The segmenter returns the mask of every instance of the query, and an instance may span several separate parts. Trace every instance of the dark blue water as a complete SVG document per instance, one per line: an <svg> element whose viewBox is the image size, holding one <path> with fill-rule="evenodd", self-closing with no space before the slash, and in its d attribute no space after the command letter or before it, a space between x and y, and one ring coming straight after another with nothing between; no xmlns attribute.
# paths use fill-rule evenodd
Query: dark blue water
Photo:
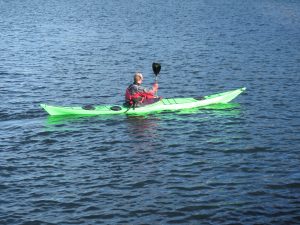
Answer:
<svg viewBox="0 0 300 225"><path fill-rule="evenodd" d="M12 1L0 0L0 178L0 224L255 224L300 224L300 218L300 40L300 2L296 0L235 1L231 0L148 1L126 0L122 1L36 0ZM143 71L146 86L154 82L151 65L154 60L163 64L159 80L159 95L166 97L204 95L246 86L248 91L236 99L234 104L224 109L206 109L190 112L160 114L137 117L117 116L74 118L50 118L39 107L40 103L64 105L109 104L122 102L125 88L130 84L135 71Z"/></svg>

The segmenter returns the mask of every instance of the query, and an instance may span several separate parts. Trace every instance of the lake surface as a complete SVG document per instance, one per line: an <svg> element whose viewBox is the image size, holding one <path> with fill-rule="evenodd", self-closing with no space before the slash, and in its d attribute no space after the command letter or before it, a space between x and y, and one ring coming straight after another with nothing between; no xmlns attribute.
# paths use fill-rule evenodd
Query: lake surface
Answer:
<svg viewBox="0 0 300 225"><path fill-rule="evenodd" d="M300 224L300 218L300 24L300 2L295 0L262 1L206 0L171 1L103 0L52 0L46 1L38 0L10 1L0 0L0 201L0 224L250 224ZM125 89L131 82L134 71L140 71L145 75L144 86L150 86L154 79L151 66L152 62L161 62L162 68L159 78L159 95L164 97L199 96L225 91L245 86L248 90L224 108L204 109L188 112L166 113L137 117L123 115L110 117L57 118L49 117L38 105L42 103L58 105L119 104L123 101Z"/></svg>

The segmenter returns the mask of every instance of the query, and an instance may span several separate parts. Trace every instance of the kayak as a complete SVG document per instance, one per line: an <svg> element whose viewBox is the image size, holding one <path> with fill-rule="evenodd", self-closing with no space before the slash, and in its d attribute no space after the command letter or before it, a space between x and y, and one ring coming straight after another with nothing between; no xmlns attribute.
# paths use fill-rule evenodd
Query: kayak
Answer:
<svg viewBox="0 0 300 225"><path fill-rule="evenodd" d="M86 106L83 107L81 106L66 107L62 106L53 106L45 104L40 105L48 114L52 116L75 115L106 115L129 114L144 114L156 112L167 111L175 111L183 109L188 109L197 108L210 105L222 103L227 103L233 100L239 95L247 89L244 87L235 90L219 93L197 98L190 97L188 98L165 98L159 99L155 103L149 104L143 106L135 107L130 107L122 105L112 105Z"/></svg>
<svg viewBox="0 0 300 225"><path fill-rule="evenodd" d="M227 103L233 100L239 95L247 89L244 87L235 90L219 93L197 98L190 97L188 98L169 98L161 99L155 103L142 106L138 107L130 107L122 105L112 105L86 106L85 107L79 106L68 107L60 106L53 106L45 104L40 105L48 114L52 116L75 115L104 115L127 114L144 114L163 111L175 111L183 109L188 109L197 108L210 105L222 103Z"/></svg>

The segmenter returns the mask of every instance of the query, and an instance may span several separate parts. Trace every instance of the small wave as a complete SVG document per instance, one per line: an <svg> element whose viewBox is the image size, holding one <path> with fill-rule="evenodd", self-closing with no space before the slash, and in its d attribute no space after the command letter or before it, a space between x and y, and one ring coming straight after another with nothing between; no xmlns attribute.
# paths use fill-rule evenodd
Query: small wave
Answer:
<svg viewBox="0 0 300 225"><path fill-rule="evenodd" d="M180 208L177 210L186 212L199 211L201 210L216 209L220 207L217 205L211 205L213 204L209 205L208 203L206 203L202 205L187 206Z"/></svg>
<svg viewBox="0 0 300 225"><path fill-rule="evenodd" d="M42 143L48 145L56 143L58 141L55 139L43 139Z"/></svg>
<svg viewBox="0 0 300 225"><path fill-rule="evenodd" d="M98 214L92 214L81 217L78 219L84 219L84 220L88 219L89 220L102 219L106 220L109 219L113 219L115 217L120 217L120 215L112 213L110 214L106 214L102 213L104 214L100 213L102 214L98 213L100 214L96 213Z"/></svg>
<svg viewBox="0 0 300 225"><path fill-rule="evenodd" d="M94 211L98 211L101 209L99 207L95 206L89 206L81 211L84 211L82 212Z"/></svg>
<svg viewBox="0 0 300 225"><path fill-rule="evenodd" d="M190 192L196 191L208 189L211 189L211 187L205 186L194 186L190 187L178 186L170 186L172 187L168 187L167 189L180 191L192 191Z"/></svg>
<svg viewBox="0 0 300 225"><path fill-rule="evenodd" d="M262 196L266 195L266 192L264 191L252 191L247 193L250 195L255 196Z"/></svg>
<svg viewBox="0 0 300 225"><path fill-rule="evenodd" d="M40 224L45 225L56 225L56 223L51 223L40 220L30 220L26 221L20 224L23 225L42 225Z"/></svg>
<svg viewBox="0 0 300 225"><path fill-rule="evenodd" d="M266 188L275 190L286 189L300 189L300 183L295 182L295 183L279 184L270 184L266 185Z"/></svg>
<svg viewBox="0 0 300 225"><path fill-rule="evenodd" d="M222 152L229 153L241 153L250 154L254 153L267 152L273 151L273 148L269 147L249 147L251 148L239 149L235 149L225 150Z"/></svg>
<svg viewBox="0 0 300 225"><path fill-rule="evenodd" d="M145 181L137 182L131 185L132 188L142 188L146 186L154 184L157 184L162 183L155 180L147 180Z"/></svg>

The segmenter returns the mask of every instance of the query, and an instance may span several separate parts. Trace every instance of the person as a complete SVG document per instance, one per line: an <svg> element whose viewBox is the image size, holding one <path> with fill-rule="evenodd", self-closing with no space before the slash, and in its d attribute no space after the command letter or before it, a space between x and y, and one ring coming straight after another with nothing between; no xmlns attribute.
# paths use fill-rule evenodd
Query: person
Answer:
<svg viewBox="0 0 300 225"><path fill-rule="evenodd" d="M156 81L151 88L146 88L142 86L141 85L143 81L143 77L142 73L138 72L136 72L134 76L134 82L126 89L125 98L125 105L134 107L153 103L157 100L160 99L155 96L158 89L158 84Z"/></svg>

